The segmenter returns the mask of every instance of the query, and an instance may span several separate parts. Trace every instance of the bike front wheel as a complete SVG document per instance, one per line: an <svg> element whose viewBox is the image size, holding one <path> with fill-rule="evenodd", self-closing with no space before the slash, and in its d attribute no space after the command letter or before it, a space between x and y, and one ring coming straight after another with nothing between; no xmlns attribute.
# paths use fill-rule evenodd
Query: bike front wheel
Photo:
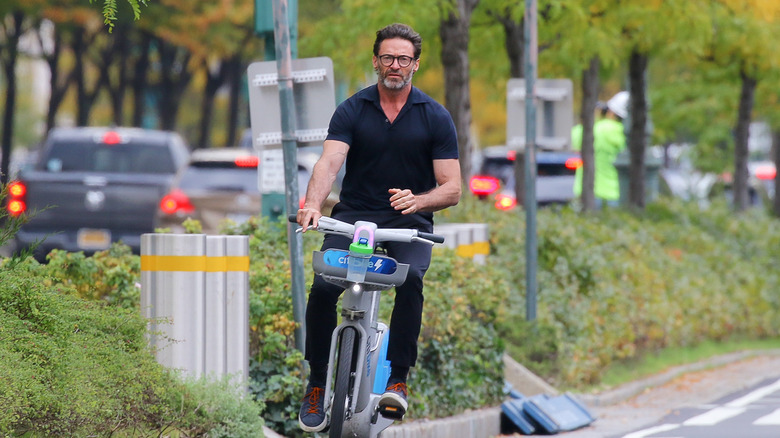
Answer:
<svg viewBox="0 0 780 438"><path fill-rule="evenodd" d="M334 397L331 406L331 418L330 423L329 438L341 438L345 419L348 399L352 385L353 354L356 335L356 330L351 327L345 327L342 332L339 346L338 363L335 382Z"/></svg>

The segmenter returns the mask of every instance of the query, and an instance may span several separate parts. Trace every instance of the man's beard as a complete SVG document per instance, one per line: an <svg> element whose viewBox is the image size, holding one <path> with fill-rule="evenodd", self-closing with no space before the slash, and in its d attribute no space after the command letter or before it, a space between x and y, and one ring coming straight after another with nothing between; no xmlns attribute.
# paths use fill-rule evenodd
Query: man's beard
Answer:
<svg viewBox="0 0 780 438"><path fill-rule="evenodd" d="M396 70L401 76L400 80L395 78L391 79L387 75L390 70L390 67L384 70L380 67L376 67L376 73L378 74L379 80L385 88L392 90L400 90L404 88L411 82L414 72L415 71L411 70L405 75L403 69Z"/></svg>

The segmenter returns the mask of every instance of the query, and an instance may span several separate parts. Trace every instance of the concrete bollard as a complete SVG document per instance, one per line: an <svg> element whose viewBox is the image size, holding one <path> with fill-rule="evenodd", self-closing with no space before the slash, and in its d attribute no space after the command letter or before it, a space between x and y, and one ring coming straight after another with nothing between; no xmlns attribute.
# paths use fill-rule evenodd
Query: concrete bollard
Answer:
<svg viewBox="0 0 780 438"><path fill-rule="evenodd" d="M455 249L457 254L464 257L468 257L473 259L475 263L484 264L490 251L489 242L488 225L483 223L452 223L448 224L434 225L434 233L445 236L444 247Z"/></svg>
<svg viewBox="0 0 780 438"><path fill-rule="evenodd" d="M142 235L141 248L141 311L150 323L150 342L159 363L191 377L234 375L246 382L248 377L248 279L249 261L247 236L207 236L203 234L164 234L151 233Z"/></svg>

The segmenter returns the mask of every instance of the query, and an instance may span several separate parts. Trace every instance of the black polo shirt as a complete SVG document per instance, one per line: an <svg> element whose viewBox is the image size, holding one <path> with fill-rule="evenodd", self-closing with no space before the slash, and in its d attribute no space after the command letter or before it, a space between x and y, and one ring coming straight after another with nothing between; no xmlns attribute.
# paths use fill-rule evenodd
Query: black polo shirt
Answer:
<svg viewBox="0 0 780 438"><path fill-rule="evenodd" d="M397 212L390 206L388 188L410 189L416 194L427 192L437 186L433 168L433 159L458 159L457 134L450 114L443 106L414 86L406 103L393 123L389 122L380 106L378 90L376 83L356 93L338 106L330 122L327 139L342 141L350 146L346 159L346 171L339 200L352 210ZM431 213L420 213L429 220L433 217Z"/></svg>

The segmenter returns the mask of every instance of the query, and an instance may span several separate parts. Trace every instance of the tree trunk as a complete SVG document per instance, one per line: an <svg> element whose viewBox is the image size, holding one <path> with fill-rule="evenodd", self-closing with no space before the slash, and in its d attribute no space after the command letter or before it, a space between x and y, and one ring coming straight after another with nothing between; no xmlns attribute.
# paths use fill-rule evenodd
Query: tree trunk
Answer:
<svg viewBox="0 0 780 438"><path fill-rule="evenodd" d="M139 54L134 66L131 84L133 92L133 108L131 124L136 127L141 127L143 124L143 120L146 104L146 93L148 86L148 74L151 44L151 37L147 32L141 31L140 36L141 40L138 46Z"/></svg>
<svg viewBox="0 0 780 438"><path fill-rule="evenodd" d="M240 55L234 55L229 61L229 98L227 136L226 144L229 146L237 145L240 137L238 132L240 112L240 102L242 98L241 93L241 86L244 73L243 63Z"/></svg>
<svg viewBox="0 0 780 438"><path fill-rule="evenodd" d="M199 138L197 144L197 148L205 148L211 146L211 130L215 96L217 91L225 81L228 66L226 65L226 61L222 60L214 73L210 69L207 61L204 66L207 75L203 95L201 110L201 118Z"/></svg>
<svg viewBox="0 0 780 438"><path fill-rule="evenodd" d="M18 54L18 45L19 39L23 33L22 25L25 17L23 12L18 10L11 13L9 19L4 20L2 27L4 34L6 56L2 57L3 70L6 81L6 86L5 105L2 126L2 158L0 161L0 184L4 187L9 182L10 160L13 138L13 127L16 98L16 80L15 71Z"/></svg>
<svg viewBox="0 0 780 438"><path fill-rule="evenodd" d="M74 30L74 38L72 47L74 59L74 77L76 82L77 98L77 115L76 126L88 126L90 113L102 86L103 77L101 74L90 89L86 72L85 61L88 55L88 48L94 43L94 36L88 36L86 29L79 27Z"/></svg>
<svg viewBox="0 0 780 438"><path fill-rule="evenodd" d="M44 49L44 57L50 69L50 96L48 108L45 121L45 132L48 133L55 125L57 112L63 101L70 84L73 79L73 74L60 75L60 62L62 58L62 33L57 25L53 25L52 38L51 37L52 45L49 51ZM39 39L43 48L44 46L44 38L41 34ZM39 26L39 35L42 30Z"/></svg>
<svg viewBox="0 0 780 438"><path fill-rule="evenodd" d="M754 97L757 80L749 76L743 70L740 75L742 82L737 121L734 131L735 145L735 157L734 161L735 165L732 191L735 211L740 212L746 210L749 204L748 191L748 169L747 165L749 152L748 147L749 128L751 121L751 114L754 103Z"/></svg>
<svg viewBox="0 0 780 438"><path fill-rule="evenodd" d="M505 41L505 45L510 65L510 77L515 78L523 78L524 40L524 23L521 19L519 23L512 19L509 11L506 11L506 14L501 16L496 15L496 19L501 23L504 29Z"/></svg>
<svg viewBox="0 0 780 438"><path fill-rule="evenodd" d="M107 44L106 49L100 61L102 78L101 81L105 84L111 100L111 104L113 115L113 123L118 126L124 126L124 101L125 93L128 87L129 45L128 34L131 30L125 25L121 24L117 24L116 32L112 32L109 37L112 40ZM115 75L112 75L112 66L117 70ZM116 78L114 84L112 78Z"/></svg>
<svg viewBox="0 0 780 438"><path fill-rule="evenodd" d="M582 174L582 188L581 199L583 211L593 211L596 207L594 189L595 174L594 129L595 118L594 114L598 98L600 61L599 57L595 57L590 60L588 68L582 72L582 89L583 95L581 109L582 136L581 142Z"/></svg>
<svg viewBox="0 0 780 438"><path fill-rule="evenodd" d="M628 146L630 155L629 172L629 205L640 210L645 208L645 155L647 139L646 133L647 123L647 104L645 92L646 88L646 75L648 56L633 50L630 56L629 65L629 91L630 95L629 108L629 121Z"/></svg>
<svg viewBox="0 0 780 438"><path fill-rule="evenodd" d="M471 152L473 147L471 135L471 124L472 120L470 102L468 44L469 46L469 30L471 15L479 0L457 0L456 10L451 11L445 20L441 22L439 31L442 42L441 60L444 68L445 90L445 105L453 119L457 133L462 180L467 183L471 173Z"/></svg>
<svg viewBox="0 0 780 438"><path fill-rule="evenodd" d="M160 128L164 130L175 130L177 117L182 95L188 84L191 78L191 74L188 69L188 64L191 53L187 50L183 48L171 45L162 40L158 39L157 44L160 51L161 67L161 80L159 90L160 94L159 99L159 106Z"/></svg>

